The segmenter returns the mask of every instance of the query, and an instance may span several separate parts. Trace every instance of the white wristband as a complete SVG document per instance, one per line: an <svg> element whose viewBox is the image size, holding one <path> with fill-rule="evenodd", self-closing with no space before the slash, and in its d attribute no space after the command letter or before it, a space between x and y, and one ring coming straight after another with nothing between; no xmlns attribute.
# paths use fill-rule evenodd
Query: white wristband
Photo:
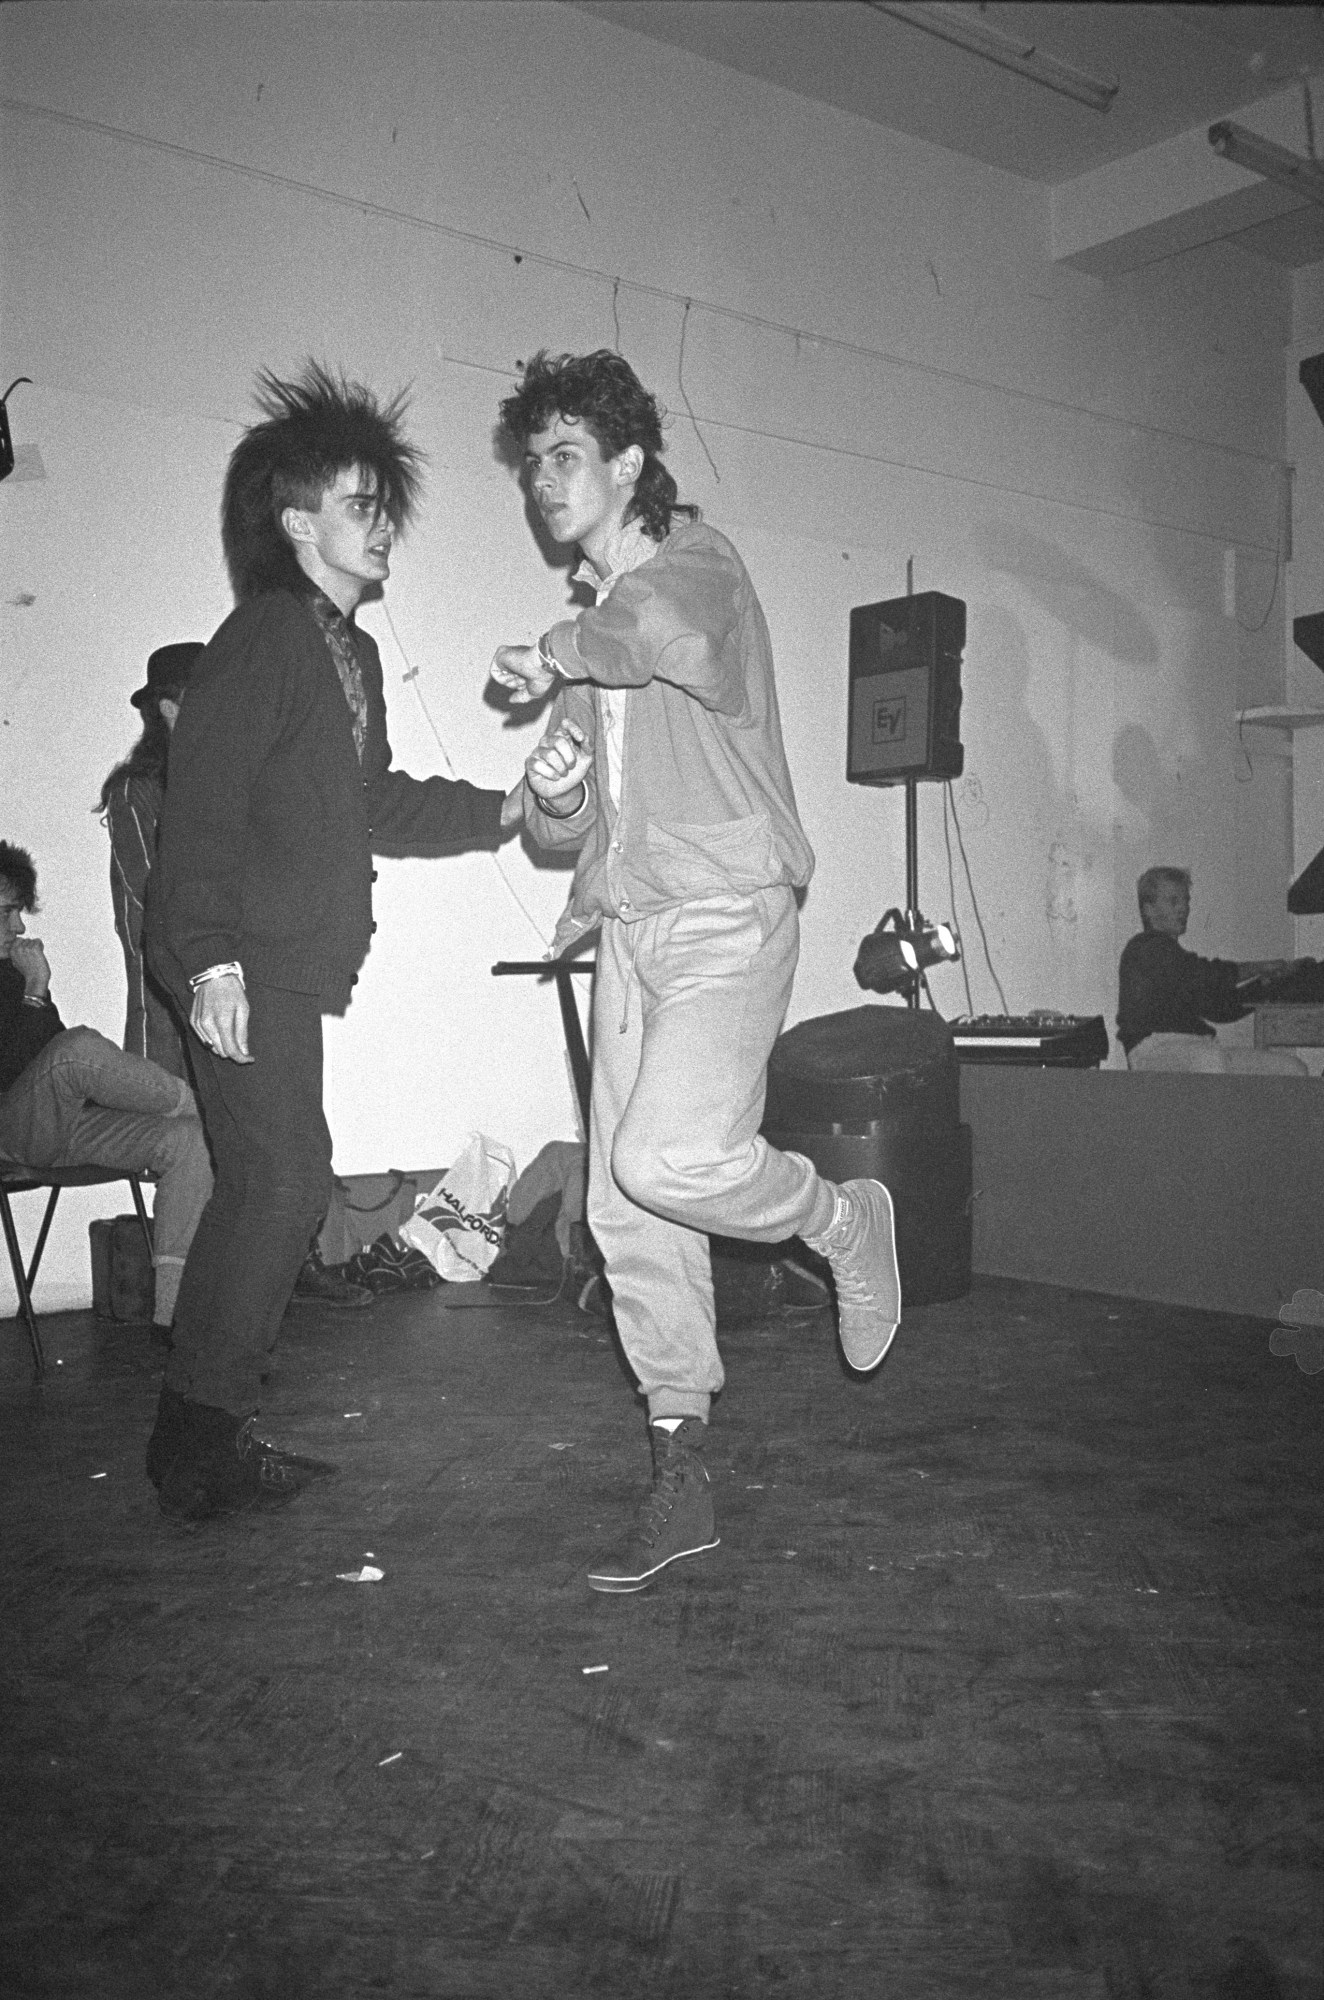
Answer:
<svg viewBox="0 0 1324 2000"><path fill-rule="evenodd" d="M190 989L196 992L200 986L219 977L231 975L238 977L241 987L244 983L243 967L238 961L213 965L189 980Z"/></svg>

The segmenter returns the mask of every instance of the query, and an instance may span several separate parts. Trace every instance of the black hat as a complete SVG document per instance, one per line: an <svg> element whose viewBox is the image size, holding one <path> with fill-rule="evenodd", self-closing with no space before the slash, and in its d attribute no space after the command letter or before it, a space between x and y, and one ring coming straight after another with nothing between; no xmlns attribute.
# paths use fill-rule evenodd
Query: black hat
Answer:
<svg viewBox="0 0 1324 2000"><path fill-rule="evenodd" d="M203 642L179 642L159 648L150 655L147 665L147 683L130 696L131 703L141 711L150 703L164 697L175 698L187 684L192 667L205 648Z"/></svg>

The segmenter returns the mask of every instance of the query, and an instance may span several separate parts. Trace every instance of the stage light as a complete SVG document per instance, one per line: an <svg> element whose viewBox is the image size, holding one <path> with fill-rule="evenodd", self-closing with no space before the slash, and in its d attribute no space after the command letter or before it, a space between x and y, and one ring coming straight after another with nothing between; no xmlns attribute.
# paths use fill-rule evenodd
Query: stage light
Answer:
<svg viewBox="0 0 1324 2000"><path fill-rule="evenodd" d="M924 971L933 964L956 961L960 956L959 946L950 926L925 919L920 913L889 910L874 930L860 942L853 973L860 987L880 993L914 991Z"/></svg>

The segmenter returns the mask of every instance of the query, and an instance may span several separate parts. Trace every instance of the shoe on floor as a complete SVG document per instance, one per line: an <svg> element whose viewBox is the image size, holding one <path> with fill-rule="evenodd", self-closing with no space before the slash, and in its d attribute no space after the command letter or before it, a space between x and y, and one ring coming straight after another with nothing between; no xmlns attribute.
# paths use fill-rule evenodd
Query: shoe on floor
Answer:
<svg viewBox="0 0 1324 2000"><path fill-rule="evenodd" d="M828 1259L837 1295L839 1341L848 1364L858 1372L867 1373L878 1367L887 1354L901 1317L901 1287L896 1252L894 1209L888 1189L874 1179L850 1179L836 1188L836 1211L830 1227L820 1235L803 1239L809 1247Z"/></svg>
<svg viewBox="0 0 1324 2000"><path fill-rule="evenodd" d="M304 1477L255 1436L256 1417L243 1419L226 1410L185 1400L180 1445L159 1486L159 1504L166 1515L196 1522L240 1511L258 1504L270 1505L288 1503L303 1489Z"/></svg>
<svg viewBox="0 0 1324 2000"><path fill-rule="evenodd" d="M184 1396L162 1384L155 1426L147 1444L146 1467L149 1478L158 1491L183 1446L187 1405ZM257 1434L255 1420L251 1420L250 1442L252 1449L284 1466L303 1481L338 1476L339 1467L331 1462L284 1450Z"/></svg>
<svg viewBox="0 0 1324 2000"><path fill-rule="evenodd" d="M150 1481L159 1490L182 1445L185 1425L185 1398L179 1393L162 1384L154 1428L149 1438L146 1450L146 1470Z"/></svg>
<svg viewBox="0 0 1324 2000"><path fill-rule="evenodd" d="M373 1304L374 1294L370 1289L346 1279L342 1267L328 1267L314 1248L305 1260L297 1277L291 1300L292 1305L310 1305L340 1309L361 1309Z"/></svg>
<svg viewBox="0 0 1324 2000"><path fill-rule="evenodd" d="M335 1463L284 1449L257 1434L255 1429L252 1436L253 1447L265 1457L272 1459L299 1476L302 1483L312 1479L338 1477L340 1468Z"/></svg>
<svg viewBox="0 0 1324 2000"><path fill-rule="evenodd" d="M699 1419L688 1418L673 1433L650 1425L654 1465L653 1487L643 1501L625 1545L589 1569L587 1579L592 1590L609 1593L630 1593L647 1587L663 1569L681 1557L697 1554L718 1546L708 1474L699 1454L705 1440L706 1427Z"/></svg>

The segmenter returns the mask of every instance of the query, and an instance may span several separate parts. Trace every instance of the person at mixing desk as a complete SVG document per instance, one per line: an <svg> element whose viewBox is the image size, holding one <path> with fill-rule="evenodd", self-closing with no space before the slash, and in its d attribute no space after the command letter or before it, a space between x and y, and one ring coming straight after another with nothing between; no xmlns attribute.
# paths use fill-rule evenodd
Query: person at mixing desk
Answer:
<svg viewBox="0 0 1324 2000"><path fill-rule="evenodd" d="M1190 911L1191 875L1186 869L1162 865L1148 868L1136 882L1143 929L1123 949L1119 969L1118 1032L1130 1069L1137 1071L1177 1071L1206 1074L1309 1074L1301 1058L1288 1050L1223 1046L1213 1024L1237 1021L1251 1011L1249 992L1254 983L1289 971L1293 960L1235 961L1201 957L1181 946Z"/></svg>

